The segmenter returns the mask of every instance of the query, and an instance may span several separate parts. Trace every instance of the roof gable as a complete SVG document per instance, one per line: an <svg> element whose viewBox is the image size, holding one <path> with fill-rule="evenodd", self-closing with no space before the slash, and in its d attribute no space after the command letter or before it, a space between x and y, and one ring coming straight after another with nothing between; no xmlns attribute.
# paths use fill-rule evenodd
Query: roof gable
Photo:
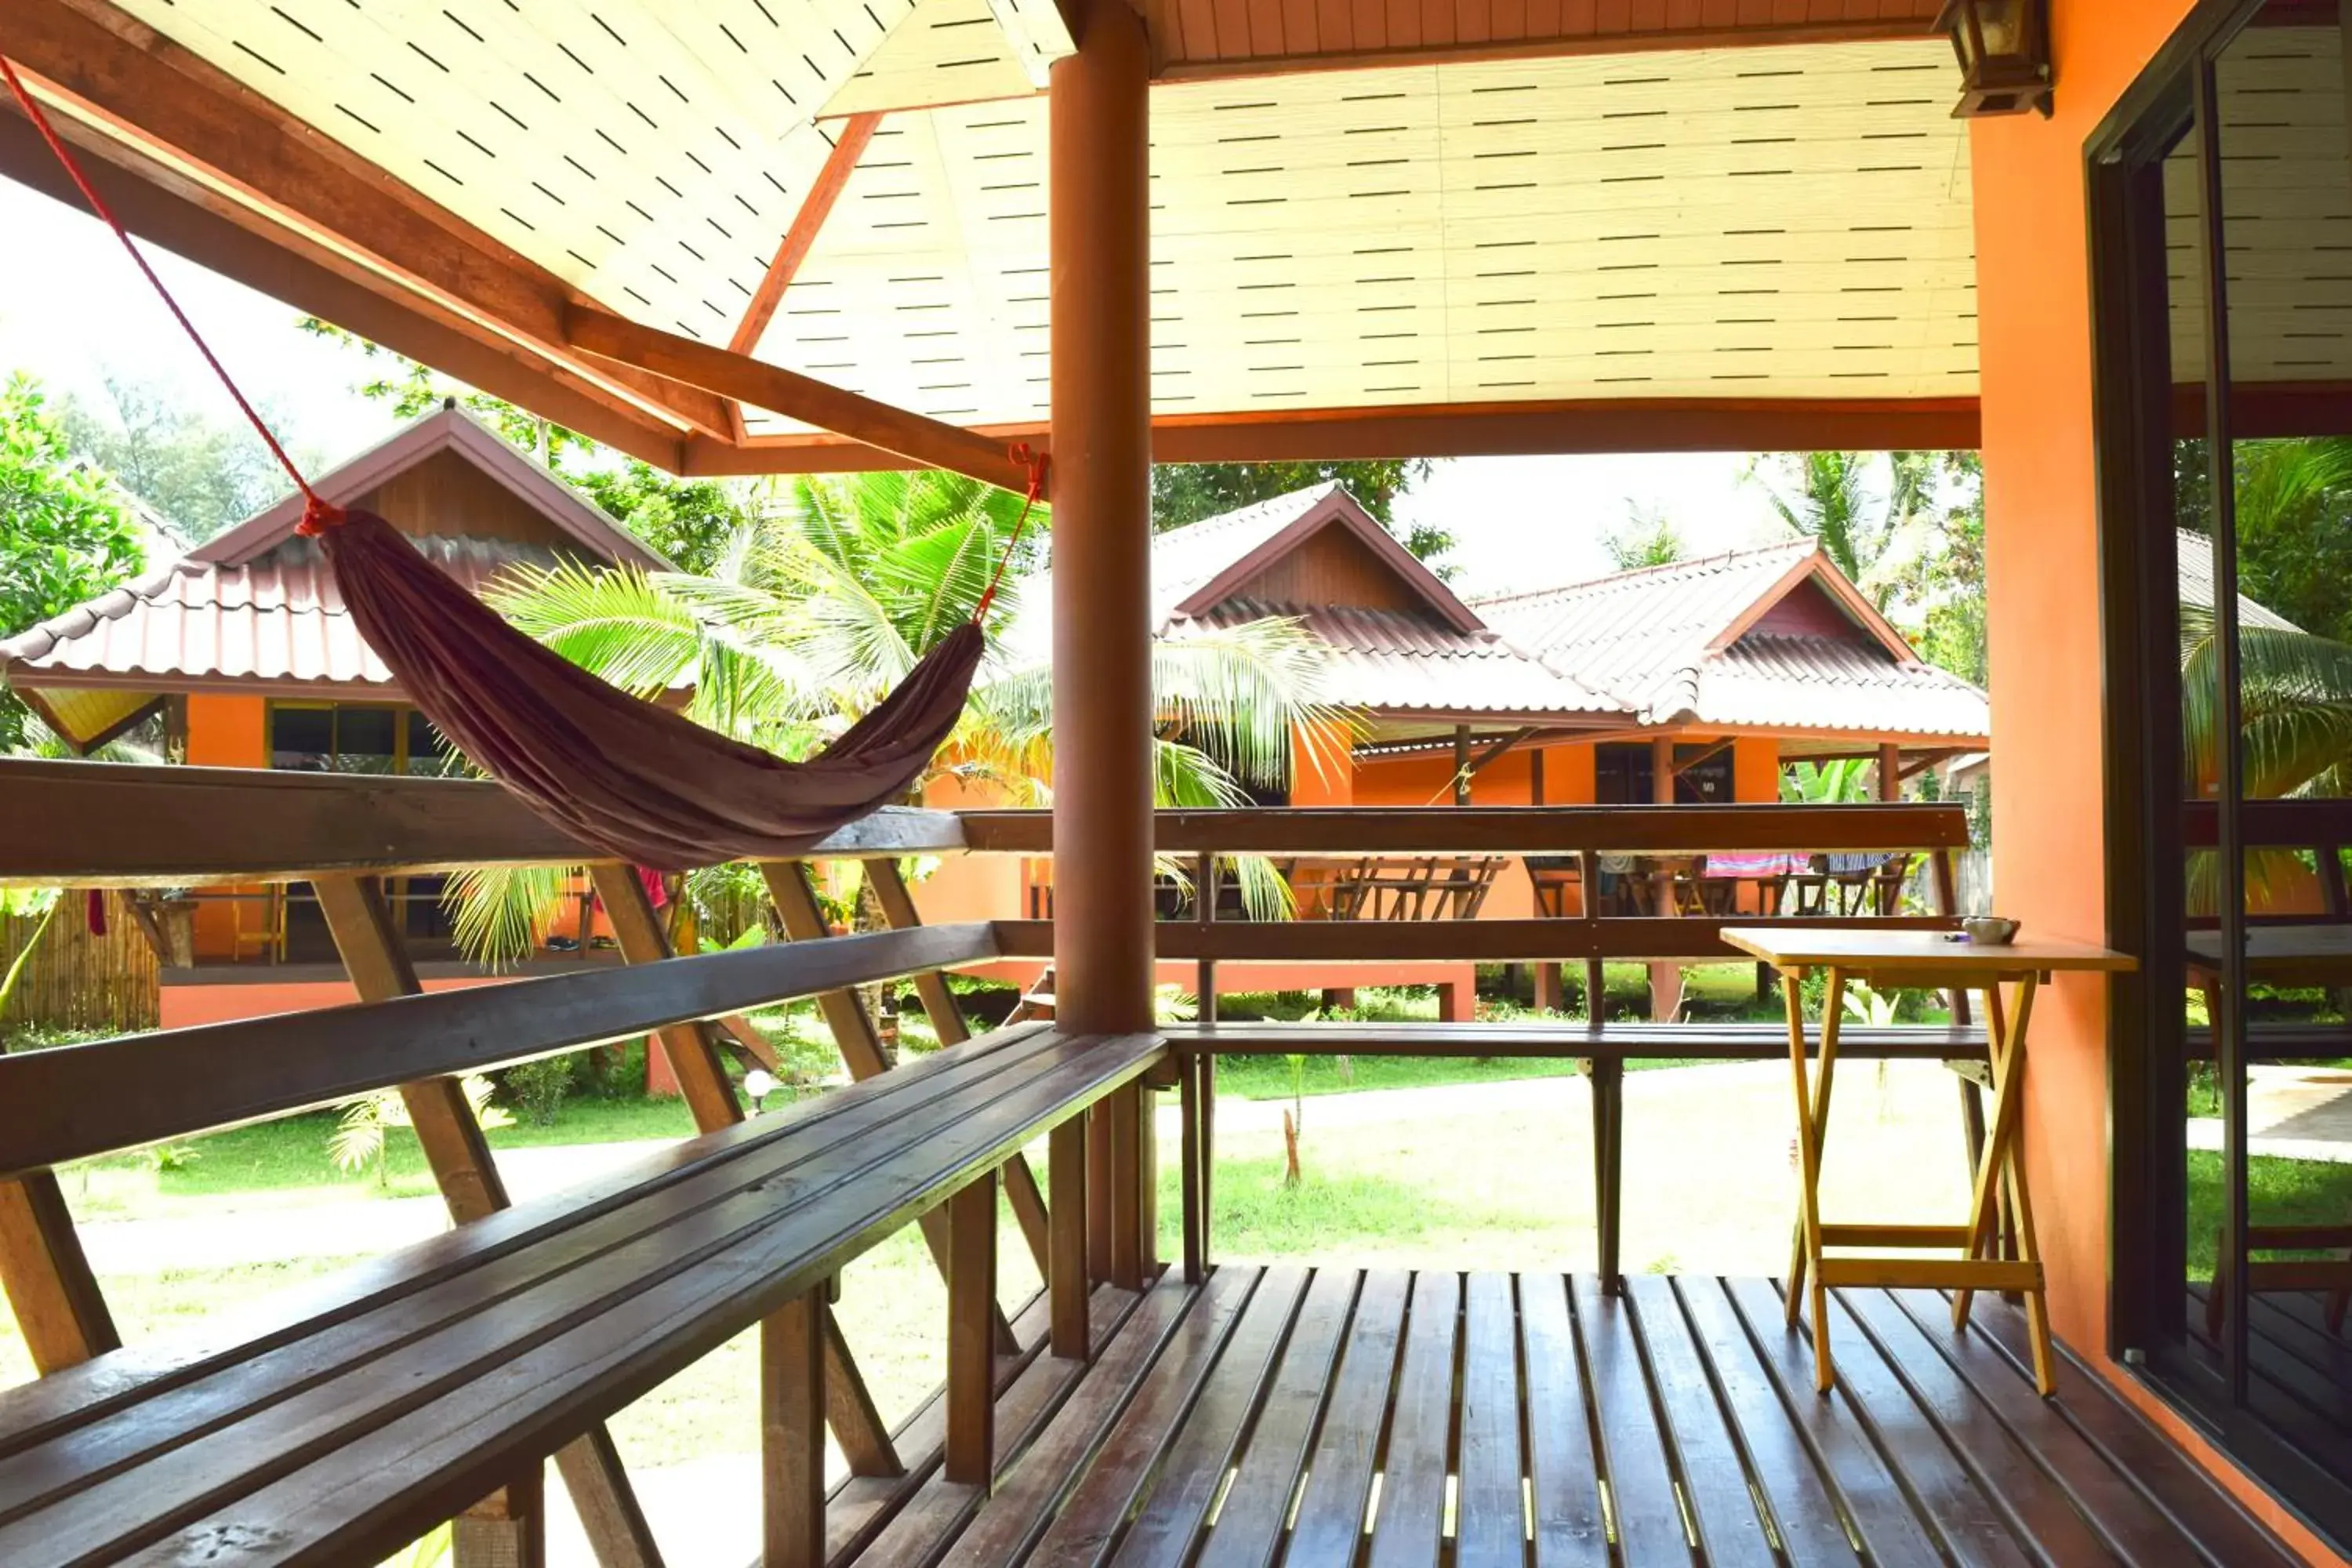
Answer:
<svg viewBox="0 0 2352 1568"><path fill-rule="evenodd" d="M1279 566L1316 540L1328 546L1334 531L1347 538L1362 559L1394 578L1411 605L1427 609L1457 633L1486 630L1486 623L1431 571L1382 528L1341 484L1332 482L1205 520L1161 535L1155 541L1153 557L1155 580L1173 569L1170 601L1155 605L1160 625L1178 617L1197 618L1279 574ZM1397 608L1393 603L1365 607Z"/></svg>
<svg viewBox="0 0 2352 1568"><path fill-rule="evenodd" d="M415 421L386 439L311 481L316 493L336 505L351 505L427 466L445 454L472 468L571 540L602 560L655 571L669 565L561 478L526 457L450 402ZM305 510L299 493L289 496L189 552L186 561L225 566L247 565L293 536Z"/></svg>
<svg viewBox="0 0 2352 1568"><path fill-rule="evenodd" d="M1899 664L1919 664L1919 657L1897 630L1818 545L1813 546L1707 642L1710 653L1727 648L1753 630L1765 629L1786 635L1838 636L1837 627L1821 616L1822 609L1839 615L1862 639L1876 644Z"/></svg>

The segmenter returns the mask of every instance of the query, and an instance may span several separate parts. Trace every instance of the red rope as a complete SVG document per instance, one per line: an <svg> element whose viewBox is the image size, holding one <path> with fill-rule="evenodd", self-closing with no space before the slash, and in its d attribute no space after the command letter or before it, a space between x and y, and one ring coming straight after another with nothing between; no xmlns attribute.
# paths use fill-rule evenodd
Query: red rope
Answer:
<svg viewBox="0 0 2352 1568"><path fill-rule="evenodd" d="M319 496L171 293L96 188L6 58L0 55L0 70L16 100L96 215L107 224L306 500L305 516L297 531L310 535L342 519L342 510Z"/></svg>
<svg viewBox="0 0 2352 1568"><path fill-rule="evenodd" d="M1035 453L1025 441L1009 447L1007 456L1014 464L1027 467L1029 480L1022 511L1002 553L992 576L977 604L971 618L976 625L982 623L993 600L1024 531L1032 512L1044 491L1050 459L1048 455Z"/></svg>

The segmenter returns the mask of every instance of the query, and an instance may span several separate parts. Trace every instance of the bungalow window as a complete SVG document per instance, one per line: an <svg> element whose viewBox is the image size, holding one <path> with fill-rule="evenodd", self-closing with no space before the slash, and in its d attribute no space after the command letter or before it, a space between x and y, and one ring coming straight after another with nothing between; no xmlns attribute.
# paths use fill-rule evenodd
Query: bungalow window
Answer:
<svg viewBox="0 0 2352 1568"><path fill-rule="evenodd" d="M1654 752L1649 742L1602 743L1596 747L1595 803L1601 805L1655 805ZM1675 746L1677 768L1674 798L1675 804L1730 803L1735 797L1730 748L1692 744Z"/></svg>
<svg viewBox="0 0 2352 1568"><path fill-rule="evenodd" d="M278 701L271 703L268 716L270 767L285 771L437 776L452 772L456 753L420 712L389 706L323 702Z"/></svg>

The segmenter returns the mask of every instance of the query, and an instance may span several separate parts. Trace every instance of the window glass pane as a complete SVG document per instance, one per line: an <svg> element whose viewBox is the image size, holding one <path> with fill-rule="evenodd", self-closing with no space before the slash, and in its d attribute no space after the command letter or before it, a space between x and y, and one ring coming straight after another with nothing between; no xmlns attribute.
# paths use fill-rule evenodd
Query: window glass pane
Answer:
<svg viewBox="0 0 2352 1568"><path fill-rule="evenodd" d="M391 710L380 708L344 707L336 710L337 772L373 773L394 771L400 716Z"/></svg>
<svg viewBox="0 0 2352 1568"><path fill-rule="evenodd" d="M331 709L272 704L269 714L271 767L293 771L329 771L332 764L333 742L333 714Z"/></svg>
<svg viewBox="0 0 2352 1568"><path fill-rule="evenodd" d="M407 737L407 773L420 776L446 776L463 773L457 754L442 735L422 713L411 712L405 716Z"/></svg>

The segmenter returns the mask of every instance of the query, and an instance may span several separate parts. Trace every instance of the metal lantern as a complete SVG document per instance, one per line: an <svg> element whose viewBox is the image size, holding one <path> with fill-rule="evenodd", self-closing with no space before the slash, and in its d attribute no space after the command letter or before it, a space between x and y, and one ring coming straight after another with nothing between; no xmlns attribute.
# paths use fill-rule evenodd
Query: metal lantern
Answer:
<svg viewBox="0 0 2352 1568"><path fill-rule="evenodd" d="M2053 108L2045 0L1946 0L1934 26L1950 37L1962 71L1962 96L1953 113L1958 118L2013 114L2033 109L2049 117Z"/></svg>

